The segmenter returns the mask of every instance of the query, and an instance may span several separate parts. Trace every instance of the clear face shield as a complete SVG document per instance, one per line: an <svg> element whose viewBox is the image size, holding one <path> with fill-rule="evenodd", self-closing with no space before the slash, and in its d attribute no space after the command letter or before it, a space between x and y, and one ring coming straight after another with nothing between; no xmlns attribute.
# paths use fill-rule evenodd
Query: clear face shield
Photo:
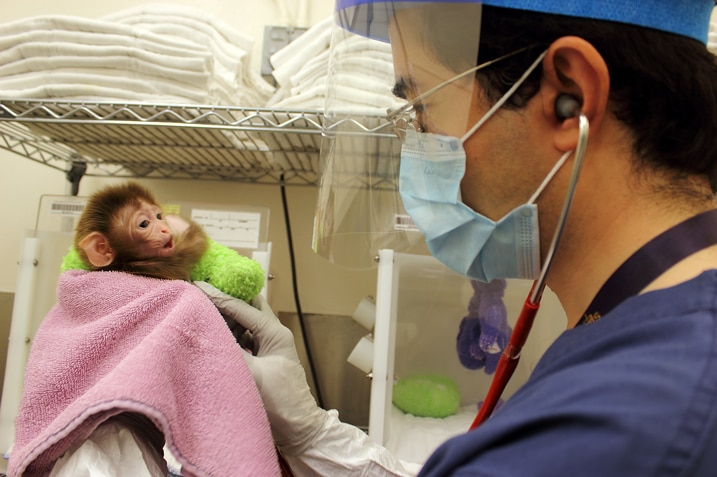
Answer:
<svg viewBox="0 0 717 477"><path fill-rule="evenodd" d="M399 252L428 253L423 237L405 211L398 189L401 142L407 128L460 137L477 121L470 113L477 86L473 70L477 64L481 25L481 5L476 3L376 2L361 0L337 0L335 16L336 24L332 34L321 159L322 175L314 223L313 250L334 263L351 268L373 268L378 250L388 248Z"/></svg>

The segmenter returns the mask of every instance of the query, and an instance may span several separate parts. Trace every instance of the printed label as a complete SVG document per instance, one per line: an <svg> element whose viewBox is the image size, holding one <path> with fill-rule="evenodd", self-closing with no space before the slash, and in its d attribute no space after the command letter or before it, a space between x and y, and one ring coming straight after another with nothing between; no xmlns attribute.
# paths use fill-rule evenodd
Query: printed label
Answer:
<svg viewBox="0 0 717 477"><path fill-rule="evenodd" d="M236 212L216 210L198 209L193 209L191 215L191 219L203 227L208 236L214 240L229 247L236 248L256 249L259 245L260 225L261 214L253 212Z"/></svg>

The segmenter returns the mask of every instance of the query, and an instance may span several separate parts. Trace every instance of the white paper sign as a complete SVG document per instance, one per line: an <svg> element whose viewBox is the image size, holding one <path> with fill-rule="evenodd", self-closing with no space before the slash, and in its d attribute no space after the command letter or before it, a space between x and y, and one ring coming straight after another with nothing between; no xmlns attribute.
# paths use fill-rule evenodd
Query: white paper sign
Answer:
<svg viewBox="0 0 717 477"><path fill-rule="evenodd" d="M203 227L208 236L215 241L232 248L257 249L259 244L260 226L261 213L251 212L237 212L217 210L193 209L190 217L196 222Z"/></svg>

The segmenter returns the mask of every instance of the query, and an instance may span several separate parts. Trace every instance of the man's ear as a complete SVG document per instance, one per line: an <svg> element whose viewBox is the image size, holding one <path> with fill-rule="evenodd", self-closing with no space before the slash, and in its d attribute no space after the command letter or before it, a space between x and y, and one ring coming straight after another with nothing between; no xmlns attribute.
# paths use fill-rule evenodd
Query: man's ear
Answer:
<svg viewBox="0 0 717 477"><path fill-rule="evenodd" d="M96 267L103 267L111 264L115 258L115 253L111 247L105 235L99 232L92 232L78 242L78 246L84 250L91 264Z"/></svg>
<svg viewBox="0 0 717 477"><path fill-rule="evenodd" d="M544 111L547 117L552 117L554 122L560 126L561 131L556 136L556 145L562 150L574 149L577 138L575 131L578 125L577 115L571 118L565 119L556 114L555 105L561 95L567 95L575 99L580 105L580 111L588 117L591 131L597 130L606 114L610 85L609 71L602 57L592 44L579 37L568 36L559 38L549 46L544 62L544 74L542 87L545 91Z"/></svg>

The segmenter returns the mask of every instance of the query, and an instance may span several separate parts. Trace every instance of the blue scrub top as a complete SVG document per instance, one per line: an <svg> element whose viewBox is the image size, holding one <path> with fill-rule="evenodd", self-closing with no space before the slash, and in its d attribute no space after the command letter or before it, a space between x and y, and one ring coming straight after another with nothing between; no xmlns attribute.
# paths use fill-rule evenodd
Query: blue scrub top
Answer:
<svg viewBox="0 0 717 477"><path fill-rule="evenodd" d="M655 291L628 299L599 321L569 330L562 334L545 354L528 381L480 428L452 439L440 447L427 462L420 475L427 477L449 476L516 477L551 476L611 477L618 476L677 476L712 477L717 475L717 271L709 271L692 280L669 289Z"/></svg>

